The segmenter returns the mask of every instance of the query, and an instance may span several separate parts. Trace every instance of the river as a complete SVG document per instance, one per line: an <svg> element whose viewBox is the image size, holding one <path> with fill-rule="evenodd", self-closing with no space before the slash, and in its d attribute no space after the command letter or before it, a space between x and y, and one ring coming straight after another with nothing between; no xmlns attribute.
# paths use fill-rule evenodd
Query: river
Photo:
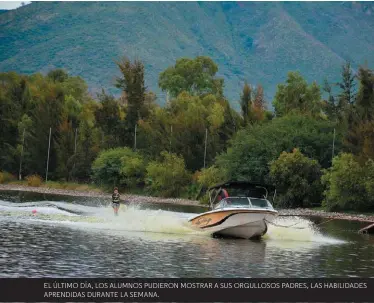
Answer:
<svg viewBox="0 0 374 303"><path fill-rule="evenodd" d="M294 217L278 218L275 223L293 228L270 226L267 234L261 241L254 241L235 239L215 239L204 233L191 230L186 222L188 217L204 210L196 207L156 204L121 207L118 217L114 217L108 201L92 198L79 198L19 192L0 192L0 277L374 277L374 236L356 234L362 224L358 222L342 221L336 220L324 223L326 219L315 218L303 219Z"/></svg>

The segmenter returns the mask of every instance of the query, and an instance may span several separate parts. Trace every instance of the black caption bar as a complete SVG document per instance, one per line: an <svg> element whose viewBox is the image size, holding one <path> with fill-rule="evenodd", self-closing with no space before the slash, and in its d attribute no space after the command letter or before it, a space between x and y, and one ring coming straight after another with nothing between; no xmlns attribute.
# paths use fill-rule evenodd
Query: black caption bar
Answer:
<svg viewBox="0 0 374 303"><path fill-rule="evenodd" d="M24 278L0 278L0 302L374 302L374 279L287 279L279 278L259 279L255 278L237 279L215 279L211 278L183 279L166 279L162 278L152 279L129 278L119 279L96 279Z"/></svg>

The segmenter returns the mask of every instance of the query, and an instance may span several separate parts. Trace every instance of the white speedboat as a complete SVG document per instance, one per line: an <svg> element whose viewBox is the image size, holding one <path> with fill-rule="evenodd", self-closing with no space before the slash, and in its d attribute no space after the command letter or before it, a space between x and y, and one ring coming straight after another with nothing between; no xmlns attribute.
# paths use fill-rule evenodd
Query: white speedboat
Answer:
<svg viewBox="0 0 374 303"><path fill-rule="evenodd" d="M274 220L278 213L267 199L268 191L264 186L248 182L232 181L234 182L228 182L209 188L209 194L211 210L207 212L197 215L188 220L194 228L210 232L213 236L217 235L249 239L257 239L264 235L267 231L267 223Z"/></svg>

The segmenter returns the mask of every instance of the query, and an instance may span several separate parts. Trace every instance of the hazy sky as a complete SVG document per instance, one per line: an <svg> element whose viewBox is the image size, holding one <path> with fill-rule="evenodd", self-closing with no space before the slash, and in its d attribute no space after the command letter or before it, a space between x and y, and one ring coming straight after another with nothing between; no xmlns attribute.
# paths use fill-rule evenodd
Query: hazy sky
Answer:
<svg viewBox="0 0 374 303"><path fill-rule="evenodd" d="M0 1L0 9L14 9L22 5L20 4L23 2L26 4L30 3L30 1L4 1Z"/></svg>

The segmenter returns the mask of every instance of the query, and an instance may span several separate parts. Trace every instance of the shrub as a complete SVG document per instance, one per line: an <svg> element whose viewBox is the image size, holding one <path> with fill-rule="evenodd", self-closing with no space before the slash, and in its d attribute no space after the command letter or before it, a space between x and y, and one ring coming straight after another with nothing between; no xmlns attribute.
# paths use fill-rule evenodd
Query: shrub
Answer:
<svg viewBox="0 0 374 303"><path fill-rule="evenodd" d="M277 204L284 207L307 207L317 203L321 203L322 197L322 188L320 180L321 176L321 168L317 161L310 159L302 154L298 149L295 149L290 153L283 152L276 161L271 162L270 167L270 177L278 192Z"/></svg>
<svg viewBox="0 0 374 303"><path fill-rule="evenodd" d="M226 172L222 169L220 169L215 166L211 166L211 167L203 169L199 172L198 173L196 177L200 190L199 200L205 204L209 204L209 196L206 190L210 187L219 183L226 181Z"/></svg>
<svg viewBox="0 0 374 303"><path fill-rule="evenodd" d="M101 184L113 186L119 185L121 176L121 166L122 164L121 159L126 153L125 148L116 148L114 149L110 149L102 151L95 160L92 165L93 178L96 183L101 185Z"/></svg>
<svg viewBox="0 0 374 303"><path fill-rule="evenodd" d="M170 154L166 152L161 152L162 160L160 161L153 161L148 164L147 168L147 172L148 188L154 193L167 197L175 197L180 195L186 188L191 179L190 174L186 171L184 159L180 157L175 154Z"/></svg>
<svg viewBox="0 0 374 303"><path fill-rule="evenodd" d="M374 189L374 162L371 160L367 161L365 165L362 167L352 154L343 153L333 159L333 166L329 169L325 170L322 180L323 184L327 187L325 188L323 206L328 210L366 210L374 208L373 187Z"/></svg>
<svg viewBox="0 0 374 303"><path fill-rule="evenodd" d="M16 177L13 175L7 172L1 172L0 170L0 184L2 184L10 182L16 180Z"/></svg>
<svg viewBox="0 0 374 303"><path fill-rule="evenodd" d="M226 181L226 175L224 170L220 169L215 166L211 166L211 167L204 169L203 168L197 178L198 183L202 186L206 188L208 188L219 183Z"/></svg>
<svg viewBox="0 0 374 303"><path fill-rule="evenodd" d="M33 175L28 176L24 179L26 179L28 186L37 187L39 187L43 182L43 178L38 175L35 174Z"/></svg>
<svg viewBox="0 0 374 303"><path fill-rule="evenodd" d="M316 159L322 167L326 168L330 166L332 149L333 131L334 126L332 122L301 115L290 115L283 117L274 119L267 123L255 125L248 129L240 130L233 138L226 152L217 157L217 167L224 168L229 179L244 180L248 180L258 182L267 182L269 175L269 162L276 160L283 151L292 152L293 148L300 148L300 151L309 158ZM339 151L341 144L340 135L336 137L335 148L335 152Z"/></svg>
<svg viewBox="0 0 374 303"><path fill-rule="evenodd" d="M192 199L193 200L197 199L201 189L197 183L193 183L193 182L187 186L185 190L185 191L181 197L188 199Z"/></svg>
<svg viewBox="0 0 374 303"><path fill-rule="evenodd" d="M98 184L102 184L112 186L126 184L126 177L136 175L139 170L139 159L141 159L139 155L128 148L115 148L102 151L95 160L92 165L92 169L93 177L94 181ZM130 160L134 158L136 160Z"/></svg>
<svg viewBox="0 0 374 303"><path fill-rule="evenodd" d="M145 168L145 162L142 156L138 153L133 151L129 148L125 147L126 148L117 148L106 150L100 153L92 165L93 179L98 184L102 184L110 186L123 185L131 187L143 182L144 182Z"/></svg>
<svg viewBox="0 0 374 303"><path fill-rule="evenodd" d="M125 148L126 152L121 159L121 166L120 173L121 181L120 179L121 184L131 187L144 183L144 178L146 170L145 169L145 161L141 155L133 151L128 148Z"/></svg>
<svg viewBox="0 0 374 303"><path fill-rule="evenodd" d="M371 208L374 208L374 160L370 159L366 162L365 169L366 167L365 176L365 186L367 193L370 198L371 204Z"/></svg>

